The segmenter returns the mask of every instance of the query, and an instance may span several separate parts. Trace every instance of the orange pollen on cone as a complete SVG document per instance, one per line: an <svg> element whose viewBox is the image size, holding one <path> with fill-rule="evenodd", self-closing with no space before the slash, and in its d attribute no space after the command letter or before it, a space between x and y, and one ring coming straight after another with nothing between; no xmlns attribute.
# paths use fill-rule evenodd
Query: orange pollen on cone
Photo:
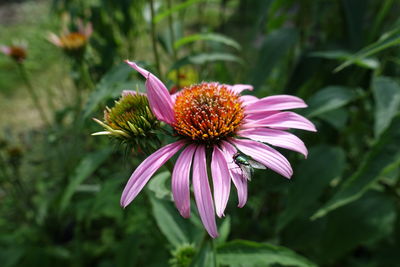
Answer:
<svg viewBox="0 0 400 267"><path fill-rule="evenodd" d="M87 41L87 36L81 33L77 32L74 32L70 33L60 36L60 41L62 45L65 49L76 50L74 49L79 49L86 45Z"/></svg>
<svg viewBox="0 0 400 267"><path fill-rule="evenodd" d="M240 125L244 117L244 109L239 95L233 92L226 87L215 83L204 83L195 85L183 89L176 99L174 107L175 117L176 121L173 127L178 134L196 141L207 143L214 143L233 135Z"/></svg>

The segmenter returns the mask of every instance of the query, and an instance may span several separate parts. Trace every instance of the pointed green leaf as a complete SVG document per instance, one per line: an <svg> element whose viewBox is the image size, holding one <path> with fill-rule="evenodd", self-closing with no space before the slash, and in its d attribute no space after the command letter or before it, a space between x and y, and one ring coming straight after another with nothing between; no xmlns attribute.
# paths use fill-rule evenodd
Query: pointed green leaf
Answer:
<svg viewBox="0 0 400 267"><path fill-rule="evenodd" d="M399 110L400 106L400 87L399 83L392 79L387 77L378 77L373 80L372 86L372 90L374 95L375 105L375 123L374 128L375 136L379 136L389 125L391 121L396 114Z"/></svg>
<svg viewBox="0 0 400 267"><path fill-rule="evenodd" d="M316 219L325 215L331 211L339 207L347 204L360 198L370 187L370 186L380 178L380 174L388 167L397 166L400 164L400 113L393 120L390 126L381 136L366 155L363 160L361 165L357 171L351 177L347 179L336 194L320 209L312 216L312 219Z"/></svg>
<svg viewBox="0 0 400 267"><path fill-rule="evenodd" d="M235 240L218 247L217 252L218 262L224 265L233 266L274 266L274 264L278 264L286 266L311 267L316 265L304 257L299 255L287 248L270 244L239 240Z"/></svg>

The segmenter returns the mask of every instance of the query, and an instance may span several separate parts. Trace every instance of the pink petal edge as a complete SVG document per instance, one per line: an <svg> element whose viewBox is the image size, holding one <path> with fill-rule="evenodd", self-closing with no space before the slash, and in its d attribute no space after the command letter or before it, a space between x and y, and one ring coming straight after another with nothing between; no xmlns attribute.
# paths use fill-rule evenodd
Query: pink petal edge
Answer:
<svg viewBox="0 0 400 267"><path fill-rule="evenodd" d="M178 141L167 145L161 148L152 154L148 157L138 166L129 179L123 191L120 202L121 206L125 207L130 204L137 195L143 188L155 172L169 159L180 150L185 143L184 141Z"/></svg>
<svg viewBox="0 0 400 267"><path fill-rule="evenodd" d="M208 180L205 149L204 145L199 145L195 153L193 163L192 180L195 199L198 211L200 215L201 220L207 231L212 238L216 238L218 235L215 218L215 214L211 192L210 187Z"/></svg>
<svg viewBox="0 0 400 267"><path fill-rule="evenodd" d="M240 136L251 139L261 142L268 143L274 146L280 147L298 152L302 154L307 158L308 151L304 143L301 139L294 135L288 132L274 129L260 128L250 129L240 130L237 134Z"/></svg>
<svg viewBox="0 0 400 267"><path fill-rule="evenodd" d="M295 96L287 95L277 95L273 96L270 96L262 98L257 101L250 104L246 107L246 109L249 113L260 112L268 111L283 110L298 108L303 108L307 107L306 103L300 98Z"/></svg>
<svg viewBox="0 0 400 267"><path fill-rule="evenodd" d="M289 128L300 129L315 132L317 131L313 123L304 117L293 112L278 112L280 113L273 114L269 116L262 119L251 121L247 121L243 124L243 128L267 127L284 129Z"/></svg>
<svg viewBox="0 0 400 267"><path fill-rule="evenodd" d="M174 168L172 175L172 191L175 204L180 213L182 217L186 218L190 217L190 182L189 180L191 167L194 153L196 150L196 145L191 144L183 150L176 162Z"/></svg>
<svg viewBox="0 0 400 267"><path fill-rule="evenodd" d="M229 141L237 147L240 151L269 168L287 178L291 178L293 171L289 162L284 156L274 149L264 144L260 143L256 141L243 139L237 139L231 138Z"/></svg>
<svg viewBox="0 0 400 267"><path fill-rule="evenodd" d="M247 181L243 176L240 168L234 163L233 158L234 154L238 152L237 151L236 148L229 143L225 141L222 141L221 146L222 150L224 153L225 159L228 164L228 168L230 173L231 178L236 188L238 197L238 207L241 208L246 204L247 200Z"/></svg>
<svg viewBox="0 0 400 267"><path fill-rule="evenodd" d="M172 125L175 121L175 119L173 107L173 103L169 92L164 84L154 75L148 71L140 67L134 62L128 61L130 60L125 60L126 63L140 73L146 80L147 95L149 100L150 107L156 117L160 120Z"/></svg>
<svg viewBox="0 0 400 267"><path fill-rule="evenodd" d="M215 207L217 216L221 217L224 216L224 211L226 207L229 198L230 190L230 174L228 169L228 165L223 153L217 146L214 146L212 157L211 166L211 170L213 183Z"/></svg>

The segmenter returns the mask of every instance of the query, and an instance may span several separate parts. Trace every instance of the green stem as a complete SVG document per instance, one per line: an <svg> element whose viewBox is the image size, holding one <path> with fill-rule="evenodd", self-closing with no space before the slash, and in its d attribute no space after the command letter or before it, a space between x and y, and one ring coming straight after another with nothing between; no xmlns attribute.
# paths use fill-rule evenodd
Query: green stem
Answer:
<svg viewBox="0 0 400 267"><path fill-rule="evenodd" d="M151 36L152 40L153 54L154 54L156 67L160 78L161 77L162 77L160 65L160 61L158 52L157 47L157 45L156 40L157 42L156 34L155 23L154 19L155 15L154 4L154 0L150 0L151 21Z"/></svg>
<svg viewBox="0 0 400 267"><path fill-rule="evenodd" d="M175 40L174 26L173 17L173 13L171 13L168 17L170 37L171 42L171 46L173 54L173 61L176 62L177 62L178 55L177 52L175 45L174 46ZM177 69L176 74L177 86L179 90L180 88L180 76L179 69ZM172 6L172 4L171 0L167 0L167 5L169 10L171 10Z"/></svg>
<svg viewBox="0 0 400 267"><path fill-rule="evenodd" d="M42 120L45 124L49 126L50 124L49 120L48 120L46 115L40 103L38 96L37 96L30 80L28 77L26 70L23 64L24 63L17 63L17 65L21 74L22 78L24 81L26 85L26 87L34 104L40 115Z"/></svg>

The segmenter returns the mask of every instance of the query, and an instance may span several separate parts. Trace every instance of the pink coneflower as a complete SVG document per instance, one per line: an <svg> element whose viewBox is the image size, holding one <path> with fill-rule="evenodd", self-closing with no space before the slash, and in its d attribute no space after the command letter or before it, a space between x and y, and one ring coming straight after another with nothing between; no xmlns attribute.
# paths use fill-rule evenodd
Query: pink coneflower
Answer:
<svg viewBox="0 0 400 267"><path fill-rule="evenodd" d="M27 45L25 44L12 44L14 45L6 46L0 46L0 51L4 54L10 57L14 60L19 63L21 63L26 59L27 55Z"/></svg>
<svg viewBox="0 0 400 267"><path fill-rule="evenodd" d="M63 31L63 33L58 36L53 33L49 33L48 40L55 45L62 48L67 51L74 51L83 49L87 44L89 39L93 32L92 23L83 24L82 20L77 20L76 23L78 31L71 32L65 28Z"/></svg>
<svg viewBox="0 0 400 267"><path fill-rule="evenodd" d="M280 174L287 178L291 177L293 172L290 164L284 156L267 144L292 150L307 156L307 150L304 144L299 138L285 130L291 128L316 131L314 125L307 119L295 113L281 110L297 108L303 108L307 106L300 98L287 95L272 96L259 99L253 96L240 96L242 90L253 90L251 85L226 85L215 83L203 83L184 88L176 95L170 95L165 85L155 76L146 70L138 66L133 62L126 62L146 78L147 95L151 109L157 118L171 126L180 140L162 147L144 160L132 174L122 194L121 204L124 208L135 198L155 172L167 161L183 148L175 164L172 176L172 193L177 208L182 216L186 218L190 216L190 176L192 181L195 200L202 222L210 236L214 238L218 236L215 215L222 218L229 197L231 180L236 187L239 201L238 206L243 207L247 200L247 181L233 159L236 153L240 152ZM211 191L206 162L211 162L210 170L213 189L213 195Z"/></svg>

